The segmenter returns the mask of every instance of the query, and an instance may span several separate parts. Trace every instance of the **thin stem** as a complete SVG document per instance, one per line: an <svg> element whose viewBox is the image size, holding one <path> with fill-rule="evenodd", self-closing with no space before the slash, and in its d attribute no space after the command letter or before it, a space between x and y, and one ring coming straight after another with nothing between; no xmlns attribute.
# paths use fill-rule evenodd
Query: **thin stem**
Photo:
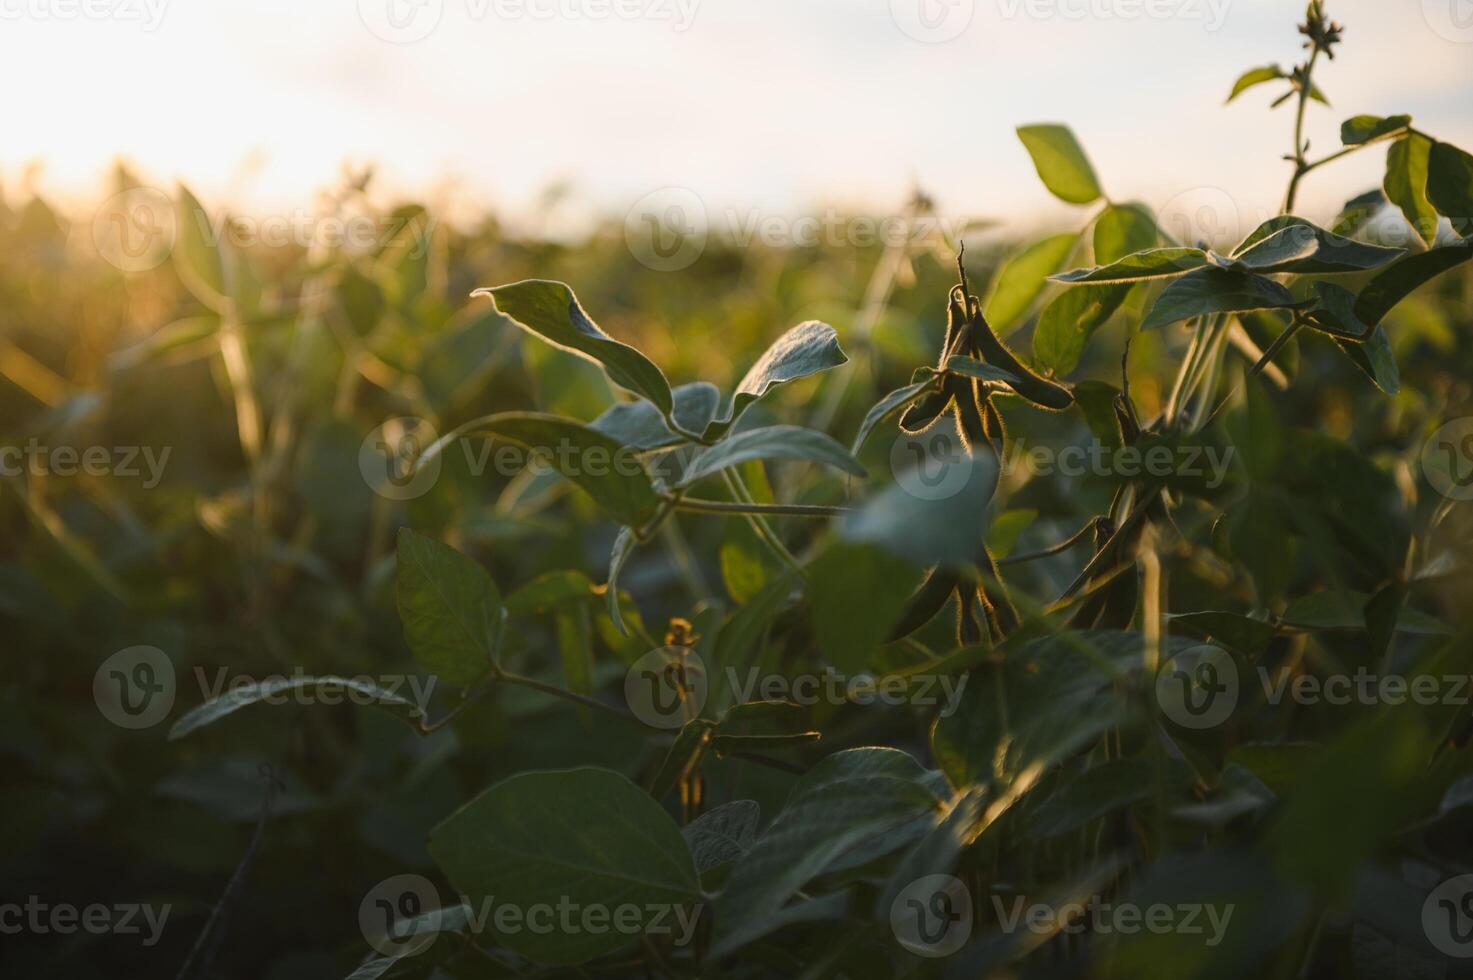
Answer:
<svg viewBox="0 0 1473 980"><path fill-rule="evenodd" d="M1287 191L1282 213L1287 214L1292 212L1296 201L1299 184L1303 177L1310 169L1304 155L1303 130L1307 107L1312 87L1312 73L1320 51L1318 44L1311 43L1311 54L1305 65L1300 84L1294 133L1294 149L1292 158L1295 164L1295 171L1292 177Z"/></svg>
<svg viewBox="0 0 1473 980"><path fill-rule="evenodd" d="M523 686L582 705L598 709L643 728L643 723L631 713L593 698L570 691L560 687L518 674L503 671L498 674L498 679L503 682Z"/></svg>
<svg viewBox="0 0 1473 980"><path fill-rule="evenodd" d="M803 576L804 574L801 564L783 544L771 527L759 513L746 513L745 517L756 534L782 562ZM722 469L722 476L729 490L738 501L748 507L758 506L750 492L737 474L732 469Z"/></svg>
<svg viewBox="0 0 1473 980"><path fill-rule="evenodd" d="M793 504L768 504L722 501L695 498L683 498L675 503L676 509L699 513L720 514L794 516L822 518L839 517L853 512L853 508L833 506Z"/></svg>
<svg viewBox="0 0 1473 980"><path fill-rule="evenodd" d="M1018 555L1014 555L995 560L999 566L1024 563L1056 555L1070 549L1081 541L1099 525L1101 518L1095 517L1067 539L1040 551Z"/></svg>
<svg viewBox="0 0 1473 980"><path fill-rule="evenodd" d="M1299 312L1295 310L1291 324L1272 341L1259 359L1248 370L1245 378L1251 378L1264 369L1304 324L1304 318Z"/></svg>

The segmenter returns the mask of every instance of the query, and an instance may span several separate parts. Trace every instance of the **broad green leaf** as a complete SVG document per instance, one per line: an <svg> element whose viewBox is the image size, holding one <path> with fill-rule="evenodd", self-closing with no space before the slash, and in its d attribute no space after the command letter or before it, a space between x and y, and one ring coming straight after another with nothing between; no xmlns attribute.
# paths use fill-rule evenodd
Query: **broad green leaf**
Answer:
<svg viewBox="0 0 1473 980"><path fill-rule="evenodd" d="M1408 255L1382 270L1362 288L1354 309L1356 317L1367 326L1379 324L1389 311L1419 287L1445 272L1473 258L1473 241L1456 245L1431 249L1425 252Z"/></svg>
<svg viewBox="0 0 1473 980"><path fill-rule="evenodd" d="M688 486L719 471L752 460L788 460L809 461L829 465L856 476L865 477L866 471L842 445L823 433L797 426L780 425L740 432L705 450L694 459L681 478L679 486Z"/></svg>
<svg viewBox="0 0 1473 980"><path fill-rule="evenodd" d="M1011 555L1022 532L1037 520L1039 511L1031 509L1011 509L998 514L993 520L987 535L987 545L994 557L1000 559Z"/></svg>
<svg viewBox="0 0 1473 980"><path fill-rule="evenodd" d="M722 713L719 723L719 733L725 735L790 735L807 730L805 709L793 701L779 700L760 700L735 704Z"/></svg>
<svg viewBox="0 0 1473 980"><path fill-rule="evenodd" d="M1091 164L1072 133L1067 127L1055 124L1040 124L1018 127L1017 133L1031 157L1041 180L1054 195L1067 202L1077 204L1088 204L1099 198L1103 193Z"/></svg>
<svg viewBox="0 0 1473 980"><path fill-rule="evenodd" d="M1334 283L1316 282L1313 287L1319 305L1308 313L1314 325L1331 333L1349 334L1349 337L1335 336L1335 342L1360 369L1385 393L1395 395L1400 389L1399 369L1383 326L1371 328L1360 322L1355 312L1356 295Z"/></svg>
<svg viewBox="0 0 1473 980"><path fill-rule="evenodd" d="M1295 303L1293 296L1285 287L1272 280L1259 275L1217 268L1207 268L1190 273L1171 283L1161 294L1140 328L1144 331L1207 314L1290 307Z"/></svg>
<svg viewBox="0 0 1473 980"><path fill-rule="evenodd" d="M587 602L594 593L595 586L585 573L569 569L545 573L527 583L505 597L504 603L510 615L521 616L549 612L566 605Z"/></svg>
<svg viewBox="0 0 1473 980"><path fill-rule="evenodd" d="M589 318L567 284L545 280L526 280L509 285L476 290L472 295L486 295L492 298L498 310L510 318L519 326L558 347L575 353L602 365L612 381L653 403L666 418L673 411L673 399L669 383L660 369L641 352L608 336Z"/></svg>
<svg viewBox="0 0 1473 980"><path fill-rule="evenodd" d="M1411 115L1396 115L1385 117L1370 115L1359 115L1345 121L1341 127L1341 142L1346 145L1359 145L1405 130L1411 122Z"/></svg>
<svg viewBox="0 0 1473 980"><path fill-rule="evenodd" d="M394 933L381 932L373 938L399 947L403 951L391 956L378 956L363 962L345 980L401 980L421 976L423 972L448 959L463 947L460 941L472 931L470 909L463 905L455 905L447 908L434 908L410 919L399 919L396 912L388 921Z"/></svg>
<svg viewBox="0 0 1473 980"><path fill-rule="evenodd" d="M1060 376L1069 374L1077 366L1091 335L1109 319L1124 301L1131 287L1127 284L1091 285L1066 290L1054 298L1045 308L1035 329L1032 341L1035 367L1051 375Z"/></svg>
<svg viewBox="0 0 1473 980"><path fill-rule="evenodd" d="M611 437L621 444L640 450L648 450L673 446L690 441L689 437L673 432L653 404L643 399L613 405L591 423L590 427ZM702 432L716 414L720 399L719 389L707 382L695 382L673 388L673 421L687 432Z"/></svg>
<svg viewBox="0 0 1473 980"><path fill-rule="evenodd" d="M1291 602L1280 618L1284 626L1304 630L1363 630L1367 628L1366 609L1371 597L1364 593L1347 590L1325 590L1302 597ZM1398 615L1396 628L1398 632L1427 636L1452 635L1455 631L1449 626L1430 616L1405 606Z"/></svg>
<svg viewBox="0 0 1473 980"><path fill-rule="evenodd" d="M1059 271L1079 238L1072 233L1053 236L1031 244L1008 258L999 269L985 303L984 315L996 333L1003 336L1020 324L1045 286L1047 277Z"/></svg>
<svg viewBox="0 0 1473 980"><path fill-rule="evenodd" d="M1226 267L1261 273L1285 272L1298 274L1360 272L1382 267L1405 254L1405 250L1355 241L1324 230L1302 218L1288 215L1270 219L1253 232L1234 252Z"/></svg>
<svg viewBox="0 0 1473 980"><path fill-rule="evenodd" d="M740 859L755 841L760 815L760 805L754 800L736 800L707 811L682 829L682 833L691 850L698 873L703 874L713 869Z"/></svg>
<svg viewBox="0 0 1473 980"><path fill-rule="evenodd" d="M1084 631L1062 633L1032 641L1011 653L999 667L980 667L968 673L960 704L951 714L939 718L932 732L932 751L939 766L956 789L991 780L1006 788L1021 778L1032 778L1096 741L1104 732L1116 727L1128 728L1140 720L1138 711L1116 687L1116 681L1140 666L1144 653L1144 640L1138 632ZM1170 636L1166 655L1193 645L1193 641ZM1006 717L999 713L999 699L1006 699Z"/></svg>
<svg viewBox="0 0 1473 980"><path fill-rule="evenodd" d="M1426 194L1428 201L1443 215L1451 220L1454 229L1465 238L1473 233L1473 156L1453 145L1434 141L1429 152Z"/></svg>
<svg viewBox="0 0 1473 980"><path fill-rule="evenodd" d="M1237 79L1230 94L1225 102L1230 103L1241 93L1255 86L1279 79L1288 77L1282 68L1276 64L1248 70Z"/></svg>
<svg viewBox="0 0 1473 980"><path fill-rule="evenodd" d="M704 429L704 439L709 442L723 437L751 403L763 397L774 386L813 375L844 364L848 359L840 347L834 327L818 321L807 321L790 329L768 348L739 383L726 417L710 422Z"/></svg>
<svg viewBox="0 0 1473 980"><path fill-rule="evenodd" d="M593 500L628 526L642 526L652 517L660 502L649 475L633 450L608 435L574 420L540 413L507 411L469 421L441 438L420 456L420 465L440 454L458 439L474 435L494 435L534 451L534 457L586 491Z"/></svg>
<svg viewBox="0 0 1473 980"><path fill-rule="evenodd" d="M171 726L168 738L173 741L217 721L251 704L277 702L290 703L295 692L305 692L304 697L321 704L335 704L345 701L377 707L414 724L424 717L423 708L408 699L362 679L331 676L312 677L280 677L233 687L227 694L192 709Z"/></svg>
<svg viewBox="0 0 1473 980"><path fill-rule="evenodd" d="M983 381L996 382L1012 385L1019 383L1019 379L1014 375L982 360L966 355L953 355L946 360L945 371Z"/></svg>
<svg viewBox="0 0 1473 980"><path fill-rule="evenodd" d="M1400 391L1400 379L1399 368L1388 337L1383 327L1378 325L1364 341L1358 342L1336 338L1336 343L1368 378L1380 389L1387 394L1394 395Z"/></svg>
<svg viewBox="0 0 1473 980"><path fill-rule="evenodd" d="M1174 614L1167 617L1172 630L1184 632L1204 639L1209 639L1247 654L1256 654L1266 647L1278 633L1271 624L1234 612L1207 610L1198 612Z"/></svg>
<svg viewBox="0 0 1473 980"><path fill-rule="evenodd" d="M698 766L710 743L716 724L705 718L693 718L682 726L666 755L650 786L650 796L660 802L673 789L681 779L687 776Z"/></svg>
<svg viewBox="0 0 1473 980"><path fill-rule="evenodd" d="M1104 265L1109 265L1130 255L1151 249L1158 244L1159 231L1155 221L1149 210L1140 204L1112 205L1106 208L1095 224L1093 240L1095 262Z"/></svg>
<svg viewBox="0 0 1473 980"><path fill-rule="evenodd" d="M1412 133L1392 144L1388 152L1383 188L1387 199L1399 208L1410 225L1429 247L1435 242L1439 221L1437 211L1427 199L1428 168L1432 141L1420 134Z"/></svg>
<svg viewBox="0 0 1473 980"><path fill-rule="evenodd" d="M594 669L592 644L593 638L589 609L585 604L563 608L555 614L554 623L558 654L566 689L575 693L586 696L592 694ZM588 708L579 705L578 712L586 718Z"/></svg>
<svg viewBox="0 0 1473 980"><path fill-rule="evenodd" d="M843 854L902 826L935 815L941 806L927 773L909 754L890 748L870 747L846 750L827 757L807 773L796 786L783 809L736 864L715 906L716 922L708 958L721 959L760 936L771 927L768 921L801 888ZM877 852L866 856L876 859L884 854Z"/></svg>
<svg viewBox="0 0 1473 980"><path fill-rule="evenodd" d="M1384 207L1389 203L1384 191L1378 188L1364 193L1346 202L1331 229L1334 234L1346 237L1351 236L1360 230Z"/></svg>
<svg viewBox="0 0 1473 980"><path fill-rule="evenodd" d="M847 516L838 530L841 541L873 543L921 568L936 564L963 565L974 561L985 534L987 505L997 486L999 466L992 453L967 454L956 439L950 447L943 448L940 440L913 443L918 453L915 466L896 474L896 483L870 499L858 511Z"/></svg>
<svg viewBox="0 0 1473 980"><path fill-rule="evenodd" d="M850 449L851 454L857 456L873 429L886 419L939 385L940 381L933 374L923 380L892 391L873 406L866 415Z"/></svg>
<svg viewBox="0 0 1473 980"><path fill-rule="evenodd" d="M668 906L679 906L688 923L701 894L691 852L675 823L657 802L620 774L603 769L585 768L562 771L526 772L496 783L431 831L428 850L438 866L475 909L488 902L526 909L570 903L585 909L636 907L640 929L658 924L679 929ZM633 944L637 937L615 930L596 932L578 927L566 930L558 916L550 916L548 931L521 930L498 933L499 943L535 962L553 965L582 963Z"/></svg>
<svg viewBox="0 0 1473 980"><path fill-rule="evenodd" d="M1133 757L1108 761L1067 780L1040 804L1028 810L1023 821L1024 834L1030 840L1041 841L1077 830L1104 816L1151 797L1156 791L1158 773L1149 759Z"/></svg>
<svg viewBox="0 0 1473 980"><path fill-rule="evenodd" d="M829 547L811 564L809 592L814 639L819 652L841 672L852 676L868 668L875 653L901 619L909 598L923 576L922 567L875 544L839 541Z"/></svg>
<svg viewBox="0 0 1473 980"><path fill-rule="evenodd" d="M500 595L492 578L482 565L454 548L402 527L397 537L397 601L406 641L416 659L436 676L463 688L483 677L495 664L495 642L503 613Z"/></svg>
<svg viewBox="0 0 1473 980"><path fill-rule="evenodd" d="M786 568L783 561L777 558L751 523L744 519L724 520L718 554L722 580L730 596L738 603L747 603ZM734 475L743 483L747 492L755 503L772 504L776 501L762 461L750 461L738 468ZM740 498L723 484L710 485L719 496L734 502Z"/></svg>
<svg viewBox="0 0 1473 980"><path fill-rule="evenodd" d="M728 678L742 676L751 668L765 636L776 618L789 603L794 593L796 572L788 572L766 584L762 591L741 607L722 625L715 644L710 676L717 679L719 689L708 693L708 704L714 708L734 701L737 694L728 687Z"/></svg>
<svg viewBox="0 0 1473 980"><path fill-rule="evenodd" d="M932 875L948 875L954 872L962 854L988 826L986 809L990 794L987 787L971 787L955 795L948 810L916 845L896 863L875 903L876 917L888 917L894 903L903 891L919 879Z"/></svg>
<svg viewBox="0 0 1473 980"><path fill-rule="evenodd" d="M1178 247L1151 248L1131 254L1103 266L1076 270L1052 276L1051 280L1063 283L1117 283L1176 276L1206 266L1207 254L1198 248Z"/></svg>
<svg viewBox="0 0 1473 980"><path fill-rule="evenodd" d="M608 579L606 587L606 599L610 616L615 626L621 634L627 634L620 609L618 579L624 565L638 543L632 528L622 527L617 534L613 547L609 566Z"/></svg>
<svg viewBox="0 0 1473 980"><path fill-rule="evenodd" d="M199 301L218 313L226 313L230 304L225 272L224 245L214 222L197 198L184 186L180 184L175 205L175 233L172 254L174 267L186 287Z"/></svg>

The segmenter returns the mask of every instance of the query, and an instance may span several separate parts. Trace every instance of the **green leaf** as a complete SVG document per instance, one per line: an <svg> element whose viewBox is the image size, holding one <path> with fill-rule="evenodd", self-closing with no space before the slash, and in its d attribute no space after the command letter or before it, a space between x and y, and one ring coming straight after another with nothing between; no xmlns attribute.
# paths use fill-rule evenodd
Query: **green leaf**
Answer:
<svg viewBox="0 0 1473 980"><path fill-rule="evenodd" d="M814 639L819 652L841 672L852 675L868 668L876 652L902 618L908 599L922 578L922 567L875 544L840 541L829 547L811 564L809 592Z"/></svg>
<svg viewBox="0 0 1473 980"><path fill-rule="evenodd" d="M436 456L458 439L474 435L490 435L502 438L531 450L539 450L543 463L583 489L598 503L626 525L640 527L651 518L660 503L649 475L633 450L606 434L574 420L540 413L524 412L507 412L482 417L462 425L427 448L420 458L420 466Z"/></svg>
<svg viewBox="0 0 1473 980"><path fill-rule="evenodd" d="M1381 271L1362 288L1354 309L1355 315L1364 325L1376 325L1403 299L1424 284L1445 272L1473 258L1473 242L1456 244L1406 256Z"/></svg>
<svg viewBox="0 0 1473 980"><path fill-rule="evenodd" d="M1205 252L1200 249L1184 247L1166 247L1149 249L1131 254L1102 266L1075 270L1049 277L1054 281L1071 284L1080 283L1117 283L1176 276L1205 266L1208 260Z"/></svg>
<svg viewBox="0 0 1473 980"><path fill-rule="evenodd" d="M1429 247L1435 243L1439 221L1437 211L1427 199L1428 168L1432 141L1421 134L1412 133L1392 144L1388 151L1383 190L1388 200L1399 208L1407 221Z"/></svg>
<svg viewBox="0 0 1473 980"><path fill-rule="evenodd" d="M1213 640L1246 654L1256 654L1265 648L1278 633L1271 624L1233 612L1208 610L1198 612L1174 614L1167 617L1173 631L1178 630L1200 638Z"/></svg>
<svg viewBox="0 0 1473 980"><path fill-rule="evenodd" d="M660 802L676 786L678 782L696 769L710 744L716 723L704 718L694 718L684 724L676 737L650 786L650 796Z"/></svg>
<svg viewBox="0 0 1473 980"><path fill-rule="evenodd" d="M1406 254L1405 250L1355 241L1329 232L1297 216L1287 215L1270 219L1248 236L1223 266L1261 273L1325 274L1359 272L1381 267Z"/></svg>
<svg viewBox="0 0 1473 980"><path fill-rule="evenodd" d="M997 485L999 466L992 454L967 455L958 439L945 459L929 457L918 461L916 467L897 474L897 482L868 500L860 510L847 516L838 530L842 541L874 543L920 569L936 564L965 565L975 560L986 530L986 511ZM931 451L940 452L939 440L930 444Z"/></svg>
<svg viewBox="0 0 1473 980"><path fill-rule="evenodd" d="M609 408L591 423L590 427L609 436L624 445L641 450L664 448L688 442L690 437L673 432L652 402L637 400L617 404ZM721 396L719 390L709 382L695 382L673 388L673 420L687 432L702 432L716 414Z"/></svg>
<svg viewBox="0 0 1473 980"><path fill-rule="evenodd" d="M1383 326L1369 328L1358 319L1355 312L1357 296L1346 289L1329 282L1316 282L1313 287L1319 305L1307 313L1313 325L1332 334L1336 343L1379 389L1388 394L1396 394L1400 389L1399 369ZM1350 336L1333 336L1346 333Z"/></svg>
<svg viewBox="0 0 1473 980"><path fill-rule="evenodd" d="M1333 630L1359 631L1367 629L1366 608L1372 597L1364 593L1347 590L1326 590L1308 595L1292 601L1281 616L1281 621L1285 627L1312 631ZM1451 627L1430 616L1405 606L1398 615L1396 631L1417 635L1448 636L1456 633Z"/></svg>
<svg viewBox="0 0 1473 980"><path fill-rule="evenodd" d="M740 859L754 842L760 817L760 805L754 800L736 800L707 811L682 829L682 833L692 853L697 871L702 875L711 870Z"/></svg>
<svg viewBox="0 0 1473 980"><path fill-rule="evenodd" d="M834 328L819 321L807 321L790 329L769 347L743 378L734 394L731 407L725 418L710 422L704 429L704 440L713 441L724 436L751 403L763 397L774 386L813 375L846 363L848 359L840 347Z"/></svg>
<svg viewBox="0 0 1473 980"><path fill-rule="evenodd" d="M1240 94L1255 86L1279 79L1288 77L1281 67L1276 64L1248 70L1237 79L1230 94L1225 103L1230 103Z"/></svg>
<svg viewBox="0 0 1473 980"><path fill-rule="evenodd" d="M406 641L416 659L436 676L463 688L483 677L495 664L495 641L503 613L500 595L489 573L479 563L454 548L402 527L398 532L396 558L398 607Z"/></svg>
<svg viewBox="0 0 1473 980"><path fill-rule="evenodd" d="M1194 317L1215 313L1291 307L1296 303L1291 293L1283 286L1272 280L1259 275L1217 268L1208 268L1195 271L1170 284L1160 295L1140 328L1145 331Z"/></svg>
<svg viewBox="0 0 1473 980"><path fill-rule="evenodd" d="M510 615L521 616L549 612L566 605L588 601L595 589L594 583L582 572L570 569L544 573L506 596L505 605Z"/></svg>
<svg viewBox="0 0 1473 980"><path fill-rule="evenodd" d="M898 861L887 879L874 907L877 917L887 917L901 893L919 879L932 875L949 875L955 870L962 854L987 827L987 806L989 794L987 787L973 787L957 794L950 804L950 808L918 844Z"/></svg>
<svg viewBox="0 0 1473 980"><path fill-rule="evenodd" d="M621 634L627 635L620 609L618 578L624 566L637 544L637 539L632 528L622 527L616 536L612 551L605 594L610 616L615 626Z"/></svg>
<svg viewBox="0 0 1473 980"><path fill-rule="evenodd" d="M1341 128L1342 143L1346 145L1359 145L1404 130L1410 125L1412 117L1408 115L1396 115L1385 117L1370 115L1360 115L1344 121Z"/></svg>
<svg viewBox="0 0 1473 980"><path fill-rule="evenodd" d="M225 261L222 255L223 243L209 214L189 189L180 184L175 205L175 234L172 255L174 266L182 282L199 301L218 313L226 313L230 304L225 275Z"/></svg>
<svg viewBox="0 0 1473 980"><path fill-rule="evenodd" d="M1342 236L1351 236L1360 230L1384 207L1389 203L1382 189L1378 188L1362 194L1346 202L1331 229L1333 233Z"/></svg>
<svg viewBox="0 0 1473 980"><path fill-rule="evenodd" d="M1107 265L1118 261L1129 255L1151 249L1157 245L1159 238L1159 231L1155 221L1149 210L1140 204L1112 205L1106 208L1095 224L1093 243L1096 263Z"/></svg>
<svg viewBox="0 0 1473 980"><path fill-rule="evenodd" d="M1450 219L1455 230L1465 238L1473 233L1473 156L1453 145L1434 141L1429 152L1426 191L1427 199L1441 214Z"/></svg>
<svg viewBox="0 0 1473 980"><path fill-rule="evenodd" d="M787 460L810 461L829 465L856 476L863 477L867 475L865 470L843 446L824 433L797 426L779 425L741 432L701 452L685 471L679 483L683 488L724 469L752 460Z"/></svg>
<svg viewBox="0 0 1473 980"><path fill-rule="evenodd" d="M850 450L851 454L857 456L873 429L886 419L939 385L940 381L935 375L929 375L923 380L892 391L875 404L865 416Z"/></svg>
<svg viewBox="0 0 1473 980"><path fill-rule="evenodd" d="M1091 164L1072 133L1067 127L1055 124L1040 124L1019 127L1016 132L1031 156L1041 180L1054 195L1067 202L1077 204L1088 204L1099 198L1103 193Z"/></svg>
<svg viewBox="0 0 1473 980"><path fill-rule="evenodd" d="M168 740L175 740L211 724L249 705L289 697L291 692L306 691L313 700L326 704L337 703L346 699L353 703L363 703L382 709L413 724L425 716L420 706L407 699L361 679L330 676L280 678L235 686L225 695L194 708L179 719L170 729Z"/></svg>
<svg viewBox="0 0 1473 980"><path fill-rule="evenodd" d="M1359 342L1336 338L1336 343L1368 378L1384 393L1395 396L1400 390L1400 379L1399 368L1388 338L1383 327L1377 326L1368 338Z"/></svg>
<svg viewBox="0 0 1473 980"><path fill-rule="evenodd" d="M664 417L669 417L673 409L673 399L669 383L660 369L641 352L608 336L589 318L567 284L546 280L527 280L504 286L476 290L472 296L486 295L492 297L497 309L522 328L541 337L556 347L573 352L602 365L612 381L652 402Z"/></svg>
<svg viewBox="0 0 1473 980"><path fill-rule="evenodd" d="M1046 284L1046 278L1060 270L1078 239L1076 234L1061 234L1033 243L1008 258L999 269L985 303L985 317L997 334L1004 335L1020 324Z"/></svg>
<svg viewBox="0 0 1473 980"><path fill-rule="evenodd" d="M1122 285L1089 285L1064 291L1053 299L1041 314L1032 339L1035 366L1046 373L1057 376L1067 375L1076 368L1091 335L1109 319L1124 301L1131 287Z"/></svg>
<svg viewBox="0 0 1473 980"><path fill-rule="evenodd" d="M1041 841L1077 830L1104 816L1154 796L1157 784L1157 773L1149 759L1136 757L1113 760L1094 767L1065 782L1043 802L1029 810L1023 823L1025 838L1034 841Z"/></svg>
<svg viewBox="0 0 1473 980"><path fill-rule="evenodd" d="M768 922L800 888L851 849L858 849L897 828L936 814L941 806L927 773L909 754L893 749L867 746L830 755L807 773L795 787L783 810L737 863L715 905L716 923L708 959L720 959L759 937L770 927ZM864 855L869 859L884 856L878 851Z"/></svg>
<svg viewBox="0 0 1473 980"><path fill-rule="evenodd" d="M433 829L429 842L430 854L452 884L477 909L484 903L522 908L567 905L624 910L636 907L639 928L674 925L670 907L679 905L688 917L700 897L700 887L691 852L675 823L657 802L620 774L605 769L583 768L564 771L521 773L495 784ZM621 930L593 931L577 925L566 931L559 915L552 915L546 931L525 929L498 932L499 943L535 962L553 965L582 963L633 944L637 938Z"/></svg>

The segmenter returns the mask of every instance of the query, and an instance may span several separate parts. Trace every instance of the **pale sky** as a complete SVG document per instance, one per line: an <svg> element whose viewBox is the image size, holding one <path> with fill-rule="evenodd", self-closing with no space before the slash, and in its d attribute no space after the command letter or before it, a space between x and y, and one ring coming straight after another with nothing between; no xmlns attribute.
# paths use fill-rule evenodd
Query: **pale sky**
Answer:
<svg viewBox="0 0 1473 980"><path fill-rule="evenodd" d="M490 205L515 218L553 181L571 182L570 212L622 216L631 202L662 187L687 187L712 209L779 215L836 206L885 213L919 180L948 215L1002 218L1010 224L1079 220L1040 186L1012 128L1033 121L1066 121L1085 145L1110 196L1160 206L1188 188L1205 187L1247 212L1273 211L1283 191L1292 109L1267 110L1267 86L1222 107L1235 76L1250 66L1296 60L1302 0L0 0L0 82L5 93L0 178L10 198L25 179L65 203L93 198L111 161L120 156L162 188L184 178L208 202L268 212L310 205L313 190L336 181L342 161L377 161L386 186L400 192L449 187L461 208ZM1349 115L1408 112L1425 131L1473 149L1473 14L1466 0L1329 0L1330 15L1347 25L1344 46L1318 77L1336 107L1310 109L1311 155L1338 147L1338 124ZM1300 210L1321 215L1377 183L1384 153L1377 148L1312 175Z"/></svg>

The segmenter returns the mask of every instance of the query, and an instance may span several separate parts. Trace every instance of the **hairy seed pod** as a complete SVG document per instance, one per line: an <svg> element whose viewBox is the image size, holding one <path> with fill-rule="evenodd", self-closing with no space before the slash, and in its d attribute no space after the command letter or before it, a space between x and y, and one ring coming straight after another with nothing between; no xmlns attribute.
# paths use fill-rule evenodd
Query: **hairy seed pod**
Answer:
<svg viewBox="0 0 1473 980"><path fill-rule="evenodd" d="M945 606L957 586L958 578L957 572L938 568L932 570L926 579L908 601L899 622L891 631L889 640L894 641L910 635L930 622Z"/></svg>
<svg viewBox="0 0 1473 980"><path fill-rule="evenodd" d="M1010 386L1018 395L1041 407L1056 411L1067 409L1075 403L1073 393L1068 387L1043 378L1028 370L994 333L982 314L980 301L975 297L969 297L969 312L970 340L983 360L1013 375L1018 380Z"/></svg>
<svg viewBox="0 0 1473 980"><path fill-rule="evenodd" d="M963 647L975 645L981 642L983 635L982 626L978 619L975 605L979 595L975 588L964 583L958 585L955 591L958 603L957 622L957 644ZM990 611L984 608L984 613L990 622L991 618Z"/></svg>
<svg viewBox="0 0 1473 980"><path fill-rule="evenodd" d="M984 546L980 550L980 566L985 576L977 585L978 596L989 611L989 619L996 637L1000 640L1014 632L1020 623L1020 618L1001 579L999 569L989 549Z"/></svg>

